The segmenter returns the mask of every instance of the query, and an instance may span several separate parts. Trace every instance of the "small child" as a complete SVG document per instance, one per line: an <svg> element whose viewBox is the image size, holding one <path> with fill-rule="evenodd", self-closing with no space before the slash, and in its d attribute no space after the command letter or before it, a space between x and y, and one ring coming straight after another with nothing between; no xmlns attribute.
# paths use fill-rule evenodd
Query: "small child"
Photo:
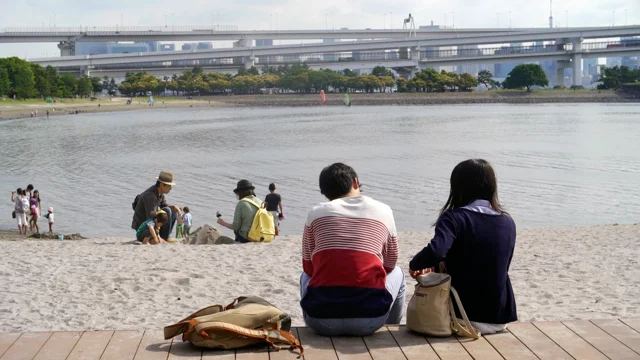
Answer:
<svg viewBox="0 0 640 360"><path fill-rule="evenodd" d="M142 223L138 229L136 233L137 240L145 244L149 244L153 245L163 243L165 242L158 234L159 229L168 221L168 214L164 211L161 210L156 213L155 217L149 219Z"/></svg>
<svg viewBox="0 0 640 360"><path fill-rule="evenodd" d="M185 238L188 238L190 235L190 229L192 225L192 215L190 214L190 210L188 207L184 207L183 210L184 213L182 217L183 219L183 233Z"/></svg>
<svg viewBox="0 0 640 360"><path fill-rule="evenodd" d="M53 233L54 215L54 209L51 207L47 208L48 212L45 216L48 220L49 228L49 232L50 234Z"/></svg>
<svg viewBox="0 0 640 360"><path fill-rule="evenodd" d="M184 224L183 216L179 216L181 215L177 216L176 233L175 237L177 238L175 239L179 239L183 238L184 234L183 224Z"/></svg>

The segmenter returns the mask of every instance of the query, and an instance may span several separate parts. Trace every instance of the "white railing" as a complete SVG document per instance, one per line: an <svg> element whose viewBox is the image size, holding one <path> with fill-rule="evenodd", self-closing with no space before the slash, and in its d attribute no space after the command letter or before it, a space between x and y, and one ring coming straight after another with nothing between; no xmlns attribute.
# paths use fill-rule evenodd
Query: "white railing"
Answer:
<svg viewBox="0 0 640 360"><path fill-rule="evenodd" d="M225 32L238 32L238 25L226 25L208 24L210 25L192 26L177 26L173 25L157 26L121 26L109 27L91 26L69 27L34 27L6 28L1 30L0 33L5 36L57 36L71 36L81 34L138 34L161 33Z"/></svg>

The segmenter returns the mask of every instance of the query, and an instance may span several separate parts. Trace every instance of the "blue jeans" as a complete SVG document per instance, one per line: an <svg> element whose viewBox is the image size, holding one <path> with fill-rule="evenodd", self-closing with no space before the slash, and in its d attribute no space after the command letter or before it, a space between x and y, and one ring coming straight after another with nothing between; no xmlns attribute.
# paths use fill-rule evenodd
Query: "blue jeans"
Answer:
<svg viewBox="0 0 640 360"><path fill-rule="evenodd" d="M402 318L405 299L405 291L406 285L404 275L401 269L396 266L392 272L387 274L385 287L392 296L393 302L391 307L387 314L376 318L354 318L332 319L319 319L313 318L304 313L304 322L317 333L324 336L366 336L372 334L386 324L399 324ZM300 281L300 287L301 299L306 295L308 285L311 279L307 274L303 272Z"/></svg>
<svg viewBox="0 0 640 360"><path fill-rule="evenodd" d="M165 240L169 239L171 234L173 233L174 227L177 221L177 213L174 212L171 208L167 207L163 207L161 210L165 211L167 214L169 221L162 226L159 231L159 234L161 238Z"/></svg>

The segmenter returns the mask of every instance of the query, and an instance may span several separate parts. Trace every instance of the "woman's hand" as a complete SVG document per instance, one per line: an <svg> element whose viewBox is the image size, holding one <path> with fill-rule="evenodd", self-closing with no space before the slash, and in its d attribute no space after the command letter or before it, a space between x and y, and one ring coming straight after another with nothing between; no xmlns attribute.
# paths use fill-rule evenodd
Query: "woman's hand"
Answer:
<svg viewBox="0 0 640 360"><path fill-rule="evenodd" d="M418 276L427 274L435 271L435 268L428 268L426 269L418 270L414 271L410 271L410 274L412 278L416 279Z"/></svg>

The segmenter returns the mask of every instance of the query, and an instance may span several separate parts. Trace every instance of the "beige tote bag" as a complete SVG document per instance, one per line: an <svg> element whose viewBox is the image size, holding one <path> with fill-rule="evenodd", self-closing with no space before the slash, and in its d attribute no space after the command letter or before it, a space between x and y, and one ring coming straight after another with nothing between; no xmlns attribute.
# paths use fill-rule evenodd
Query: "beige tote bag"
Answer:
<svg viewBox="0 0 640 360"><path fill-rule="evenodd" d="M451 286L451 276L445 273L429 273L427 274L418 276L414 294L409 303L407 310L407 327L411 330L423 334L439 337L446 337L454 334L460 336L476 339L480 338L480 332L473 328L468 318L457 293ZM452 300L454 298L463 319L459 320L456 316Z"/></svg>

